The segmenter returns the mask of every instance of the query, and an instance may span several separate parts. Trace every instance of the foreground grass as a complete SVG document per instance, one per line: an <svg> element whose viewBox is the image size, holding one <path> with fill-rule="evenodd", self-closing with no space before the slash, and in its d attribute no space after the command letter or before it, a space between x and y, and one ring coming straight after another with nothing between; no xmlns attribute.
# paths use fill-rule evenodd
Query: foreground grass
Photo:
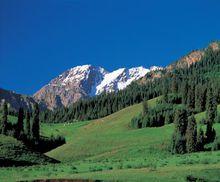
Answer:
<svg viewBox="0 0 220 182"><path fill-rule="evenodd" d="M51 164L43 166L24 167L16 168L4 168L0 170L0 181L7 181L41 179L49 179L47 178L55 179L97 179L117 181L186 181L186 176L190 175L199 178L211 181L218 181L220 178L220 152L202 152L200 153L196 153L189 155L171 156L170 158L158 160L151 164L149 163L145 163L145 159L124 162L120 161L112 160L96 162L92 161L79 161L75 163Z"/></svg>

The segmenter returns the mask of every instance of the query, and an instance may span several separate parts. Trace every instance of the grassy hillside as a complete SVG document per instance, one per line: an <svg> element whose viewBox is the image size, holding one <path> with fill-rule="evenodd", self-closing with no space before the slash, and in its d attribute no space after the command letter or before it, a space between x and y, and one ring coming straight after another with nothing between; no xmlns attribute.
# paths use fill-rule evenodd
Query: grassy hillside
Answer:
<svg viewBox="0 0 220 182"><path fill-rule="evenodd" d="M173 125L167 125L163 127L155 128L132 129L129 127L131 118L141 112L142 108L142 104L138 104L133 106L128 107L116 113L101 119L96 120L92 122L82 122L75 124L57 124L52 126L50 125L44 125L43 129L43 133L51 134L62 133L67 138L68 142L64 145L53 150L47 153L47 155L62 161L73 161L81 159L90 158L94 160L102 160L106 158L111 159L122 159L126 160L131 158L144 157L153 150L154 152L151 157L159 155L160 157L164 157L163 155L167 155L167 147L169 144L170 138L173 131ZM198 122L205 117L205 112L201 112L195 116ZM156 105L157 98L148 101L149 106L152 107ZM220 125L216 123L215 127L220 135ZM164 153L161 156L161 149ZM220 113L220 104L218 107Z"/></svg>
<svg viewBox="0 0 220 182"><path fill-rule="evenodd" d="M173 130L173 124L155 128L131 129L129 126L131 118L141 112L142 108L142 104L138 104L124 109L107 117L93 121L87 122L82 122L71 124L42 124L42 135L49 135L63 134L67 139L67 143L54 150L47 153L47 155L63 162L59 164L51 164L44 166L37 166L21 168L5 168L0 169L0 180L4 181L13 175L13 179L20 180L26 180L52 178L57 178L80 179L78 178L91 179L118 180L127 181L186 181L186 176L190 175L199 179L210 179L217 182L220 178L219 169L220 171L220 151L214 152L203 152L181 155L171 155L168 150L169 143ZM156 105L157 98L147 102L151 108ZM220 134L220 124L215 124L215 128L218 134ZM203 112L195 116L198 122L202 118Z"/></svg>
<svg viewBox="0 0 220 182"><path fill-rule="evenodd" d="M0 135L0 166L11 166L12 164L15 166L25 165L42 164L46 164L50 162L56 162L56 160L54 160L42 154L32 151L25 146L19 141L11 137Z"/></svg>
<svg viewBox="0 0 220 182"><path fill-rule="evenodd" d="M46 154L62 161L73 161L86 158L91 157L98 160L108 158L115 158L119 159L124 158L129 158L136 153L141 156L146 156L147 150L151 150L155 143L157 143L159 147L163 147L161 139L159 132L161 132L161 128L154 128L148 129L147 133L145 129L138 130L134 130L129 127L131 118L141 112L142 107L141 103L133 106L126 108L116 113L101 119L99 119L89 123L88 124L73 131L71 135L71 141L66 144ZM170 136L170 132L173 130L170 130L171 126L167 126L163 128L164 137L165 139ZM156 99L154 99L149 101L149 106L152 107L156 104ZM67 125L62 127L68 127Z"/></svg>

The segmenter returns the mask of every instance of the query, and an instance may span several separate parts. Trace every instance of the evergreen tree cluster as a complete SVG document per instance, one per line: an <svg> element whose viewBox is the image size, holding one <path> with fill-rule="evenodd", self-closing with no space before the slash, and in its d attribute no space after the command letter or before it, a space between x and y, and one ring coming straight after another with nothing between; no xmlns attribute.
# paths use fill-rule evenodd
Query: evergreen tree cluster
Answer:
<svg viewBox="0 0 220 182"><path fill-rule="evenodd" d="M6 101L3 105L3 113L1 123L1 133L5 135L10 135L16 138L21 140L28 139L33 139L36 141L40 140L39 139L39 132L40 134L39 125L39 109L38 104L36 104L34 105L34 109L33 118L31 118L31 115L29 111L24 112L23 108L20 108L18 114L17 118L17 123L12 123L8 122L8 117L7 119L8 113L8 107Z"/></svg>
<svg viewBox="0 0 220 182"><path fill-rule="evenodd" d="M188 116L187 111L184 109L180 109L176 110L174 123L175 127L171 142L171 152L175 154L179 154L190 153L198 151L203 151L204 149L204 145L208 143L212 143L216 137L214 128L212 126L209 130L208 128L210 127L207 123L206 128L206 132L205 135L201 127L198 131L197 128L197 124L194 115ZM217 149L218 144L217 142L214 142L213 147L214 145Z"/></svg>
<svg viewBox="0 0 220 182"><path fill-rule="evenodd" d="M40 152L46 152L61 145L65 143L65 138L60 136L51 136L50 138L44 137L40 137L40 126L39 113L40 115L38 104L35 104L34 107L32 114L28 111L24 112L23 108L20 108L18 114L17 118L18 118L16 123L12 123L8 121L8 107L6 101L3 105L1 122L0 123L0 134L4 134L5 135L14 137L17 139L22 141L27 145L33 149L34 149Z"/></svg>
<svg viewBox="0 0 220 182"><path fill-rule="evenodd" d="M166 124L169 124L173 122L174 113L173 106L174 108L173 104L158 104L156 107L152 108L148 108L147 112L146 110L145 112L143 107L143 112L137 116L131 119L131 127L134 128L154 127L164 126L162 125Z"/></svg>

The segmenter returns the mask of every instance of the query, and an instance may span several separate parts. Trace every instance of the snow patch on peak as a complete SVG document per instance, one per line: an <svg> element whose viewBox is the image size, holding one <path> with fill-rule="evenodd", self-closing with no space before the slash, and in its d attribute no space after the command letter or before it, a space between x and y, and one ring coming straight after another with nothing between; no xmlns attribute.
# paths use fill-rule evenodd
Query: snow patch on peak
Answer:
<svg viewBox="0 0 220 182"><path fill-rule="evenodd" d="M89 77L91 72L97 72L95 73L104 75L108 72L103 69L104 68L98 67L93 67L93 66L88 64L88 65L77 66L72 68L66 72L65 72L60 76L65 78L61 80L63 85L66 84L74 82L79 82L83 80L87 80Z"/></svg>
<svg viewBox="0 0 220 182"><path fill-rule="evenodd" d="M112 92L126 88L131 82L140 78L146 75L150 70L141 66L139 67L135 67L130 69L122 68L119 69L105 75L103 80L102 81L96 88L96 95L98 95L102 93L103 92L108 92L106 93Z"/></svg>
<svg viewBox="0 0 220 182"><path fill-rule="evenodd" d="M151 66L150 69L150 71L155 71L165 69L163 67L157 66Z"/></svg>
<svg viewBox="0 0 220 182"><path fill-rule="evenodd" d="M129 73L130 77L142 77L146 75L150 70L145 68L142 66L138 67L131 68L129 69Z"/></svg>
<svg viewBox="0 0 220 182"><path fill-rule="evenodd" d="M87 70L92 66L88 64L86 65L82 65L71 68L70 71L80 70L83 71Z"/></svg>

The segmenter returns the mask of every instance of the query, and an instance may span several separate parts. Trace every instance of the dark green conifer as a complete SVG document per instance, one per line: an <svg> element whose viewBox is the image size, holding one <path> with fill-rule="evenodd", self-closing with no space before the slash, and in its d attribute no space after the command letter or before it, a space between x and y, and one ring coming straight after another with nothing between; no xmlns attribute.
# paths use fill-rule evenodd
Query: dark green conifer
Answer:
<svg viewBox="0 0 220 182"><path fill-rule="evenodd" d="M23 108L19 108L19 110L17 123L16 127L17 125L16 129L16 133L17 137L21 137L21 136L23 133L24 127L23 127L24 113Z"/></svg>
<svg viewBox="0 0 220 182"><path fill-rule="evenodd" d="M188 122L186 133L186 149L188 153L195 152L197 148L196 149L197 145L196 146L197 138L197 126L196 121L193 115L189 117Z"/></svg>
<svg viewBox="0 0 220 182"><path fill-rule="evenodd" d="M7 119L8 111L8 107L6 102L3 103L3 109L2 122L1 131L3 135L4 133L4 136L7 132L7 125L8 127Z"/></svg>
<svg viewBox="0 0 220 182"><path fill-rule="evenodd" d="M143 106L143 116L147 115L148 111L148 105L147 100L146 100L142 102Z"/></svg>
<svg viewBox="0 0 220 182"><path fill-rule="evenodd" d="M186 139L185 137L187 125L188 122L187 113L185 109L177 109L175 114L174 125L175 123L175 128L172 140L172 153L182 154L186 152Z"/></svg>
<svg viewBox="0 0 220 182"><path fill-rule="evenodd" d="M28 110L26 113L26 117L24 125L24 132L26 135L26 136L30 137L30 113Z"/></svg>
<svg viewBox="0 0 220 182"><path fill-rule="evenodd" d="M212 88L209 88L207 95L207 100L206 107L207 113L206 111L207 122L214 123L215 118L217 114L217 106L215 98L213 94L213 92Z"/></svg>
<svg viewBox="0 0 220 182"><path fill-rule="evenodd" d="M39 115L39 107L37 103L36 102L34 106L33 117L31 125L31 135L34 140L38 141L40 136L40 130Z"/></svg>
<svg viewBox="0 0 220 182"><path fill-rule="evenodd" d="M194 109L195 107L195 89L194 85L191 85L189 91L188 89L187 102L187 107L190 109ZM191 84L193 84L192 82Z"/></svg>
<svg viewBox="0 0 220 182"><path fill-rule="evenodd" d="M197 143L196 141L197 145L197 151L203 151L204 149L204 143L205 145L204 137L204 133L202 129L203 128L200 128L198 133L197 136Z"/></svg>

